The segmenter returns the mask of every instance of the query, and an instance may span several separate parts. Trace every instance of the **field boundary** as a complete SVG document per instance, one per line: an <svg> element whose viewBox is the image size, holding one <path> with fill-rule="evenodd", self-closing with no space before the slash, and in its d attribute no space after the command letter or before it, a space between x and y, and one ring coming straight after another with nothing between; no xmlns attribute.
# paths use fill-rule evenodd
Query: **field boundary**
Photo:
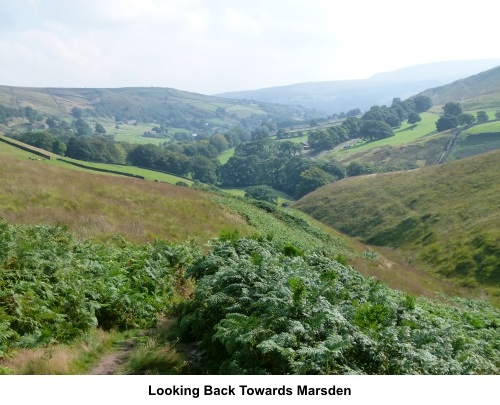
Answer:
<svg viewBox="0 0 500 405"><path fill-rule="evenodd" d="M27 146L21 145L15 142L9 140L5 137L4 136L0 136L0 141L20 149L37 155L49 160L51 159L51 156L43 153L35 149L31 149L31 148Z"/></svg>
<svg viewBox="0 0 500 405"><path fill-rule="evenodd" d="M79 163L73 162L65 159L59 158L56 160L66 163L79 167L95 171L120 175L136 178L144 180L145 178L144 176L123 172L112 170L100 168L95 167L86 165Z"/></svg>

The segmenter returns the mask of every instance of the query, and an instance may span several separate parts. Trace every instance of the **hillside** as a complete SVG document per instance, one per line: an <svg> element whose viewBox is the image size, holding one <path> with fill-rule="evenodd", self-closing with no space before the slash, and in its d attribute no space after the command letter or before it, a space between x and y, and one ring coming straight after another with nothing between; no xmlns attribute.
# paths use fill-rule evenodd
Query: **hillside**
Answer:
<svg viewBox="0 0 500 405"><path fill-rule="evenodd" d="M343 374L433 374L498 373L498 311L484 302L442 297L437 302L420 296L436 297L436 291L456 295L461 293L449 284L412 269L342 235L298 211L241 198L155 182L101 174L58 166L51 160L25 158L31 153L0 143L0 257L0 283L4 293L0 299L0 369L2 373L53 374L87 373L106 352L106 340L135 335L135 348L128 350L128 358L121 371L126 374L174 373L245 374L265 373L276 374ZM171 321L156 331L152 329L166 316L180 318L177 327ZM186 347L204 349L188 358ZM384 281L401 291L392 290L378 280ZM444 336L448 338L435 342L432 336ZM377 275L377 279L359 274Z"/></svg>
<svg viewBox="0 0 500 405"><path fill-rule="evenodd" d="M426 90L420 94L428 96L433 99L434 104L444 104L448 102L460 102L463 106L465 110L486 109L496 109L500 108L500 65L491 69L463 79L458 80L446 85Z"/></svg>
<svg viewBox="0 0 500 405"><path fill-rule="evenodd" d="M431 166L413 171L354 177L331 184L306 196L292 205L317 219L366 243L395 248L403 252L408 262L421 265L446 277L456 279L463 285L482 285L490 292L492 301L499 302L500 290L498 286L500 279L500 214L497 207L500 196L500 184L498 180L498 168L500 164L500 150L437 166Z"/></svg>
<svg viewBox="0 0 500 405"><path fill-rule="evenodd" d="M111 118L118 122L165 123L168 127L190 129L188 130L227 128L237 125L250 126L255 125L263 118L271 118L276 121L293 119L301 120L311 111L298 107L271 105L261 102L239 101L204 95L168 88L117 88L113 89L83 88L29 88L8 86L2 85L0 89L0 106L7 108L19 108L30 107L39 113L60 118L71 117L72 108L81 109L85 116Z"/></svg>
<svg viewBox="0 0 500 405"><path fill-rule="evenodd" d="M315 82L302 83L283 86L218 94L219 96L237 99L257 100L265 102L302 106L319 110L329 114L344 112L357 108L365 110L374 105L389 105L394 98L398 97L404 99L426 89L446 84L458 79L472 75L500 64L500 60L482 60L477 61L458 61L433 63L409 67L390 72L380 73L367 79Z"/></svg>

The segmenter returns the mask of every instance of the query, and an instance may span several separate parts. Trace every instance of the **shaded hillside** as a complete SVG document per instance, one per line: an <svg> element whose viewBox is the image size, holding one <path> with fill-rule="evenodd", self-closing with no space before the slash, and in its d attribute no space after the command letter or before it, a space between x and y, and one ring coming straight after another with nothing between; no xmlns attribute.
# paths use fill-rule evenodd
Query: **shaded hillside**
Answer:
<svg viewBox="0 0 500 405"><path fill-rule="evenodd" d="M218 95L236 99L244 99L292 105L299 105L320 110L330 114L344 112L357 108L365 110L374 105L389 105L394 97L405 99L425 89L445 84L490 68L500 64L500 60L485 60L481 61L463 61L441 62L408 67L391 72L386 72L375 75L367 79L300 83L291 85L225 93Z"/></svg>
<svg viewBox="0 0 500 405"><path fill-rule="evenodd" d="M432 98L434 104L444 104L448 102L461 102L465 110L472 110L476 108L500 108L500 66L496 67L466 78L458 80L446 85L426 90L420 94L428 96Z"/></svg>
<svg viewBox="0 0 500 405"><path fill-rule="evenodd" d="M392 173L351 178L328 185L306 196L292 205L328 225L370 244L393 247L406 252L407 261L421 263L447 277L458 279L465 285L481 284L495 290L499 295L500 271L500 213L497 208L500 197L500 184L498 180L498 169L500 165L500 150L438 166L432 166L409 172Z"/></svg>

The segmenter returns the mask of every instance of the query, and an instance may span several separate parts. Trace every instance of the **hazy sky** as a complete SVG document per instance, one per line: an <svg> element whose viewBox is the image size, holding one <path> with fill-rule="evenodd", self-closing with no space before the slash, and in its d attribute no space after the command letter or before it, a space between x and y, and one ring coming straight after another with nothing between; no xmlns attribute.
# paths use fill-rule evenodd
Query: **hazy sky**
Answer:
<svg viewBox="0 0 500 405"><path fill-rule="evenodd" d="M365 78L375 73L433 61L500 58L500 49L497 45L498 31L498 14L493 0L476 0L464 6L458 1L424 0L415 1L377 0L147 0L0 0L0 84L17 86L92 87L159 86L210 94L227 91L252 89L311 81L335 80Z"/></svg>

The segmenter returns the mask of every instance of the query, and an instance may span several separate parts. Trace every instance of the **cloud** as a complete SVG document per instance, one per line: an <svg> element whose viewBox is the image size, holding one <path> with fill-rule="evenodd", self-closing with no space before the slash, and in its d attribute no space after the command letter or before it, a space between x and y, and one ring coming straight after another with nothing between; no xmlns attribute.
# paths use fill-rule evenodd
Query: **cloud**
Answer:
<svg viewBox="0 0 500 405"><path fill-rule="evenodd" d="M340 3L327 0L255 0L251 1L217 0L20 0L0 0L0 50L5 56L0 71L4 84L20 85L110 87L147 85L164 86L207 93L281 85L309 81L361 78L378 72L415 64L448 59L499 58L500 52L484 38L495 38L495 14L485 7L486 0L476 0L474 7L466 8L441 2L425 0L413 5L392 0L346 2ZM475 22L480 23L480 29L474 27Z"/></svg>

